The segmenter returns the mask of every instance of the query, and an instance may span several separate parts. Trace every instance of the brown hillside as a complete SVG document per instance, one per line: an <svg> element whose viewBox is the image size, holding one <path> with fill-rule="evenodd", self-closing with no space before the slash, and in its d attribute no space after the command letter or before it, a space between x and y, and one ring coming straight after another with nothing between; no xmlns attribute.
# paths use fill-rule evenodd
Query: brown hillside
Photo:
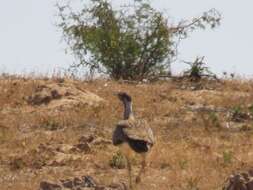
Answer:
<svg viewBox="0 0 253 190"><path fill-rule="evenodd" d="M134 111L137 117L144 118L149 121L155 133L157 141L149 158L149 167L142 182L137 189L150 190L156 189L163 190L216 190L220 189L228 176L235 171L253 166L253 82L236 80L219 82L211 81L203 81L199 83L192 83L185 81L165 81L148 84L143 83L133 84L102 80L89 81L26 79L0 79L0 190L37 190L41 181L50 181L54 182L79 176L90 175L100 183L105 185L127 183L127 173L124 167L124 160L114 160L118 156L116 147L111 144L111 135L116 122L122 118L122 106L113 93L119 91L126 91L132 96L134 104ZM137 172L138 158L133 171Z"/></svg>

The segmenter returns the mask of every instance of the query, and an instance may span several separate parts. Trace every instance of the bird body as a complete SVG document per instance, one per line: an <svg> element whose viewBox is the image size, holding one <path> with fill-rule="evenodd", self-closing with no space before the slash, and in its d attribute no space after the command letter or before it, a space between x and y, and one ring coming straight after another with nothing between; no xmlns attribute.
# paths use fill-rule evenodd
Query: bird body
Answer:
<svg viewBox="0 0 253 190"><path fill-rule="evenodd" d="M127 120L122 120L118 122L113 136L113 143L114 145L118 145L122 143L128 143L128 144L136 153L148 152L153 145L154 143L154 137L153 133L146 120L140 120L131 119Z"/></svg>
<svg viewBox="0 0 253 190"><path fill-rule="evenodd" d="M146 154L150 151L152 146L153 146L155 141L153 133L147 121L142 119L135 119L132 109L132 98L128 94L124 93L118 93L118 98L123 102L124 108L123 120L120 120L117 124L112 137L113 145L119 146L122 152L125 156L127 160L128 169L129 175L129 185L131 190L132 188L131 166L130 159L130 149L134 152L142 155L142 162L140 171L136 179L137 184L141 179L141 175L144 171L146 166Z"/></svg>

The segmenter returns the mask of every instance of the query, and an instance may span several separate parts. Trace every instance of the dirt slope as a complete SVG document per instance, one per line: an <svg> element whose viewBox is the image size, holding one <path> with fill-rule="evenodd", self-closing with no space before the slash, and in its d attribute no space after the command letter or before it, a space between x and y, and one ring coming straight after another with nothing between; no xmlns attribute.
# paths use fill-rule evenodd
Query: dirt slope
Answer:
<svg viewBox="0 0 253 190"><path fill-rule="evenodd" d="M112 92L126 91L133 97L135 114L139 117L149 121L155 133L157 141L149 158L149 167L142 182L137 189L154 190L152 189L169 190L213 190L220 189L229 175L235 171L248 168L253 166L253 122L252 118L253 110L253 82L236 80L219 82L211 81L205 81L195 84L183 81L166 81L149 84L131 84L102 80L91 81L53 80L15 79L0 79L0 86L1 93L0 100L0 184L1 190L37 190L42 181L58 182L63 179L71 179L82 176L92 176L100 185L106 185L127 183L127 172L123 161L117 153L117 147L112 146L110 141L112 131L116 122L122 117L122 106ZM139 159L133 156L134 172L138 173Z"/></svg>

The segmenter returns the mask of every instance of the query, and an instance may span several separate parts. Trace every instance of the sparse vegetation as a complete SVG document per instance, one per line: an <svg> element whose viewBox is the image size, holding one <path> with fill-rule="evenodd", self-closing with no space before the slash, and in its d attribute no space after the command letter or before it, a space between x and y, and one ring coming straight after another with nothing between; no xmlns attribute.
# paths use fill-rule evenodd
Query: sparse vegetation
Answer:
<svg viewBox="0 0 253 190"><path fill-rule="evenodd" d="M209 115L209 119L210 119L213 126L219 129L220 127L221 129L221 123L220 125L219 119L216 113L212 112L210 112Z"/></svg>
<svg viewBox="0 0 253 190"><path fill-rule="evenodd" d="M253 130L253 125L251 124L246 124L241 127L241 131L245 131L248 132L252 130Z"/></svg>
<svg viewBox="0 0 253 190"><path fill-rule="evenodd" d="M160 168L163 169L171 168L171 165L168 163L165 162L161 163L161 164Z"/></svg>
<svg viewBox="0 0 253 190"><path fill-rule="evenodd" d="M0 144L3 143L9 139L7 138L10 138L8 134L8 129L5 127L0 125Z"/></svg>
<svg viewBox="0 0 253 190"><path fill-rule="evenodd" d="M233 155L232 151L225 150L223 153L223 161L225 166L227 166L231 164L232 163Z"/></svg>
<svg viewBox="0 0 253 190"><path fill-rule="evenodd" d="M186 160L180 160L179 163L180 168L183 170L187 168L188 166L188 161Z"/></svg>
<svg viewBox="0 0 253 190"><path fill-rule="evenodd" d="M211 78L212 78L216 79L216 75L211 72L209 67L207 65L205 61L204 63L204 57L198 57L192 62L188 62L184 61L184 63L188 64L190 67L189 69L184 72L184 75L188 77L193 81L198 81L204 77Z"/></svg>
<svg viewBox="0 0 253 190"><path fill-rule="evenodd" d="M248 108L251 115L253 116L253 105L250 105Z"/></svg>
<svg viewBox="0 0 253 190"><path fill-rule="evenodd" d="M17 170L22 169L26 166L24 160L23 162L22 158L14 158L10 163L10 169L13 170Z"/></svg>
<svg viewBox="0 0 253 190"><path fill-rule="evenodd" d="M62 127L58 122L51 118L46 118L48 119L43 120L40 127L46 130L55 131L53 130L61 129Z"/></svg>
<svg viewBox="0 0 253 190"><path fill-rule="evenodd" d="M122 169L126 167L126 161L123 155L119 152L118 152L112 156L112 158L109 163L112 168Z"/></svg>
<svg viewBox="0 0 253 190"><path fill-rule="evenodd" d="M245 112L241 106L236 106L232 108L231 115L231 120L237 122L242 122L246 120L250 119L250 113Z"/></svg>
<svg viewBox="0 0 253 190"><path fill-rule="evenodd" d="M192 177L191 176L188 180L188 183L187 190L200 190L198 187L198 183L200 179Z"/></svg>

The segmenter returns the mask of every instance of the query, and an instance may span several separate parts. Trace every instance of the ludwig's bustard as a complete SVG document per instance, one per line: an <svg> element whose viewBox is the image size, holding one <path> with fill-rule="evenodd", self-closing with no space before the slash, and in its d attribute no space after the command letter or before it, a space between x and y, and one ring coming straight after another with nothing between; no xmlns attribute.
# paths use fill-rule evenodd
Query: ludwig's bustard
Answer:
<svg viewBox="0 0 253 190"><path fill-rule="evenodd" d="M135 119L132 109L132 99L127 93L121 92L117 94L119 99L121 100L124 106L124 113L123 117L124 119L118 122L114 131L112 139L114 145L121 145L120 147L122 152L126 158L129 177L129 185L131 190L133 187L131 171L131 165L129 155L130 154L129 150L133 150L135 153L139 153L142 158L141 168L136 179L136 183L139 183L141 179L141 174L144 173L145 168L146 164L146 156L149 151L154 143L154 138L153 133L147 122L144 120L139 120Z"/></svg>

